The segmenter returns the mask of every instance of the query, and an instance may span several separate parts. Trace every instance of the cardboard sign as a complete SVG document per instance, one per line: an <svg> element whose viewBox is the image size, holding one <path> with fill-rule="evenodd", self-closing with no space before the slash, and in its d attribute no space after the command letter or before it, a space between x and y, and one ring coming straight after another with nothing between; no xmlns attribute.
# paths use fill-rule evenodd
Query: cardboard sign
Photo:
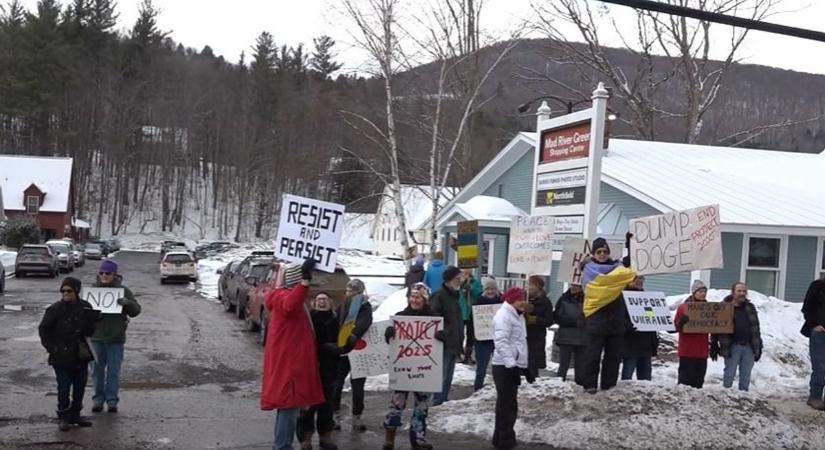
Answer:
<svg viewBox="0 0 825 450"><path fill-rule="evenodd" d="M435 339L435 333L443 328L443 318L426 316L391 316L396 331L395 336L390 343L390 356L389 387L393 390L421 392L442 392L443 362L443 343Z"/></svg>
<svg viewBox="0 0 825 450"><path fill-rule="evenodd" d="M670 310L667 304L664 292L624 291L623 295L627 308L630 319L633 324L638 331L675 331L675 326L672 319Z"/></svg>
<svg viewBox="0 0 825 450"><path fill-rule="evenodd" d="M720 219L718 204L703 207L630 220L630 232L634 235L631 242L632 264L635 272L640 275L682 272L723 267Z"/></svg>
<svg viewBox="0 0 825 450"><path fill-rule="evenodd" d="M511 222L508 257L507 272L529 275L538 275L549 276L551 272L554 228L554 218L550 216L521 216L513 218Z"/></svg>
<svg viewBox="0 0 825 450"><path fill-rule="evenodd" d="M493 319L497 311L501 308L502 304L481 305L472 305L472 312L474 332L475 339L481 341L492 340L494 337L494 332Z"/></svg>
<svg viewBox="0 0 825 450"><path fill-rule="evenodd" d="M733 319L734 313L734 305L731 303L719 302L687 302L685 306L684 314L690 319L681 329L685 333L732 334L734 329Z"/></svg>
<svg viewBox="0 0 825 450"><path fill-rule="evenodd" d="M387 327L391 325L391 321L384 321L373 323L363 337L357 341L355 347L348 355L351 368L351 378L356 379L387 373L389 368L389 347L385 340L384 334Z"/></svg>
<svg viewBox="0 0 825 450"><path fill-rule="evenodd" d="M478 221L463 221L457 223L457 255L459 268L476 268L479 264L479 226Z"/></svg>
<svg viewBox="0 0 825 450"><path fill-rule="evenodd" d="M562 283L581 284L582 271L581 268L583 262L587 261L590 256L591 252L589 241L583 238L569 236L564 239L561 258L559 266L559 270L556 277L557 281Z"/></svg>
<svg viewBox="0 0 825 450"><path fill-rule="evenodd" d="M325 272L334 273L337 259L337 251L339 246L344 225L344 206L337 204L315 200L288 194L284 194L281 207L281 211L277 237L275 243L275 256L290 262L302 262L309 257L318 261L316 268Z"/></svg>
<svg viewBox="0 0 825 450"><path fill-rule="evenodd" d="M90 303L93 309L100 311L104 314L118 314L122 313L122 305L118 304L117 300L124 297L124 288L84 287L81 291L81 299Z"/></svg>

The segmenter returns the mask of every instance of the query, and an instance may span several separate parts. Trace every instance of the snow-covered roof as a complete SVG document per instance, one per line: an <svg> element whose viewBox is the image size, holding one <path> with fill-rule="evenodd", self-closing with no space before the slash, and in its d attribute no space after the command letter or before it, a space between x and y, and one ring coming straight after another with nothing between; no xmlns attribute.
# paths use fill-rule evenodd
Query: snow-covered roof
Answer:
<svg viewBox="0 0 825 450"><path fill-rule="evenodd" d="M501 198L489 196L478 195L466 202L458 203L453 206L452 210L442 217L446 219L457 213L461 215L465 220L476 220L490 224L500 222L504 222L509 225L513 217L527 215L527 213L506 200ZM444 224L439 223L440 226Z"/></svg>
<svg viewBox="0 0 825 450"><path fill-rule="evenodd" d="M79 228L84 228L86 229L90 228L90 223L81 219L75 218L73 216L72 221L72 227Z"/></svg>
<svg viewBox="0 0 825 450"><path fill-rule="evenodd" d="M24 192L31 184L35 184L45 195L40 211L47 212L67 212L69 205L69 200L73 158L49 157L37 157L10 155L0 155L0 183L2 187L3 205L6 210L25 210L24 197Z"/></svg>

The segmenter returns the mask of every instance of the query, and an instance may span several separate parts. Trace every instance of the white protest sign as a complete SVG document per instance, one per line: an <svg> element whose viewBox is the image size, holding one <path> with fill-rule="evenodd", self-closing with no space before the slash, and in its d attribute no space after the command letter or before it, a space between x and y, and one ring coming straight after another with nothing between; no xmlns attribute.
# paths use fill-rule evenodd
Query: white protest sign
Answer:
<svg viewBox="0 0 825 450"><path fill-rule="evenodd" d="M317 269L334 274L337 257L337 251L340 243L342 231L344 227L344 206L337 204L315 200L288 194L284 194L281 206L281 211L277 237L275 243L275 256L290 262L301 262L308 258L312 258L318 261Z"/></svg>
<svg viewBox="0 0 825 450"><path fill-rule="evenodd" d="M443 362L443 343L435 339L435 333L443 328L443 318L426 316L391 316L396 331L395 336L390 343L390 355L391 365L389 373L389 387L393 390L420 392L442 392Z"/></svg>
<svg viewBox="0 0 825 450"><path fill-rule="evenodd" d="M631 321L638 331L675 331L675 326L673 323L670 309L667 304L664 292L628 291L624 291L623 295Z"/></svg>
<svg viewBox="0 0 825 450"><path fill-rule="evenodd" d="M356 342L355 348L348 354L351 370L351 378L356 379L388 373L389 365L389 347L385 340L384 333L391 324L390 320L381 322L373 323L363 337Z"/></svg>
<svg viewBox="0 0 825 450"><path fill-rule="evenodd" d="M513 218L511 222L507 271L513 273L549 276L551 272L554 228L554 218L550 216L520 216Z"/></svg>
<svg viewBox="0 0 825 450"><path fill-rule="evenodd" d="M104 314L120 314L122 311L122 305L118 304L117 300L124 297L124 288L84 287L81 291L81 299L90 303L93 309L101 311Z"/></svg>
<svg viewBox="0 0 825 450"><path fill-rule="evenodd" d="M493 319L496 313L501 308L501 303L496 304L484 305L473 305L472 310L474 334L476 340L480 341L493 340L494 336L493 323Z"/></svg>
<svg viewBox="0 0 825 450"><path fill-rule="evenodd" d="M719 208L718 204L703 207L630 220L630 231L633 235L631 246L632 265L636 273L640 275L683 272L696 270L722 268L723 262Z"/></svg>
<svg viewBox="0 0 825 450"><path fill-rule="evenodd" d="M582 262L586 261L590 256L590 245L588 240L578 237L567 236L564 240L563 245L562 254L556 278L558 282L577 284L581 283L582 270L581 269Z"/></svg>

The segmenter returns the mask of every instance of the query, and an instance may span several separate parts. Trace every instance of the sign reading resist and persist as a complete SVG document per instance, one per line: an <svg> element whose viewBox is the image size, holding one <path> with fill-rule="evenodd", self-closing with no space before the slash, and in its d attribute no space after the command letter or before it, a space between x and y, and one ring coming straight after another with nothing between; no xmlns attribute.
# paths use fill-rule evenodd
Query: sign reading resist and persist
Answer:
<svg viewBox="0 0 825 450"><path fill-rule="evenodd" d="M516 273L530 275L540 275L549 276L551 272L554 229L554 218L550 216L521 216L513 218L511 222L507 270L511 273Z"/></svg>
<svg viewBox="0 0 825 450"><path fill-rule="evenodd" d="M719 302L686 302L684 313L690 320L683 326L682 331L687 333L733 334L734 329L733 319L734 311L734 305L731 303Z"/></svg>
<svg viewBox="0 0 825 450"><path fill-rule="evenodd" d="M124 288L84 287L81 291L81 299L90 303L93 309L100 311L104 314L118 314L122 313L122 305L118 304L117 300L124 297Z"/></svg>
<svg viewBox="0 0 825 450"><path fill-rule="evenodd" d="M394 390L420 392L442 392L443 362L443 343L435 339L435 333L443 328L443 318L426 316L391 316L395 330L395 337L390 341L389 350L390 359L389 382L390 389Z"/></svg>
<svg viewBox="0 0 825 450"><path fill-rule="evenodd" d="M675 326L672 319L670 310L667 304L664 292L631 291L624 291L623 295L627 308L630 319L633 324L638 331L675 331Z"/></svg>
<svg viewBox="0 0 825 450"><path fill-rule="evenodd" d="M479 305L472 305L472 312L474 332L475 339L479 341L492 340L494 339L493 319L497 311L501 308L502 304Z"/></svg>
<svg viewBox="0 0 825 450"><path fill-rule="evenodd" d="M704 207L630 220L630 232L634 234L631 242L632 264L635 272L640 275L682 272L705 269L723 268L723 263L719 209L718 204Z"/></svg>
<svg viewBox="0 0 825 450"><path fill-rule="evenodd" d="M391 325L391 321L383 321L381 322L373 323L363 337L359 339L354 348L348 355L351 368L351 378L356 379L387 373L389 368L389 345L386 343L384 335L386 329Z"/></svg>
<svg viewBox="0 0 825 450"><path fill-rule="evenodd" d="M337 252L344 226L344 206L337 204L315 200L288 194L284 194L281 207L280 221L275 246L275 256L290 262L301 262L308 258L312 258L318 261L317 269L327 272L334 273L337 259Z"/></svg>

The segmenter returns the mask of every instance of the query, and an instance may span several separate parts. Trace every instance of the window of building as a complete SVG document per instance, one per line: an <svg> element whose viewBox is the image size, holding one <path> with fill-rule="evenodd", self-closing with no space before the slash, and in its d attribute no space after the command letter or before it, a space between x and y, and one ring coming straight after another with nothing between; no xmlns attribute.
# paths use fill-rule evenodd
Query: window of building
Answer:
<svg viewBox="0 0 825 450"><path fill-rule="evenodd" d="M396 242L398 241L397 232L397 228L395 229L393 229L393 241Z"/></svg>
<svg viewBox="0 0 825 450"><path fill-rule="evenodd" d="M816 267L815 275L816 279L825 277L825 237L820 237L818 240L817 266Z"/></svg>
<svg viewBox="0 0 825 450"><path fill-rule="evenodd" d="M784 243L783 237L746 236L744 258L744 282L748 285L749 289L758 291L766 295L777 296L780 290L782 274Z"/></svg>
<svg viewBox="0 0 825 450"><path fill-rule="evenodd" d="M27 213L32 214L36 214L39 212L40 200L38 196L27 196L26 201L26 205Z"/></svg>

